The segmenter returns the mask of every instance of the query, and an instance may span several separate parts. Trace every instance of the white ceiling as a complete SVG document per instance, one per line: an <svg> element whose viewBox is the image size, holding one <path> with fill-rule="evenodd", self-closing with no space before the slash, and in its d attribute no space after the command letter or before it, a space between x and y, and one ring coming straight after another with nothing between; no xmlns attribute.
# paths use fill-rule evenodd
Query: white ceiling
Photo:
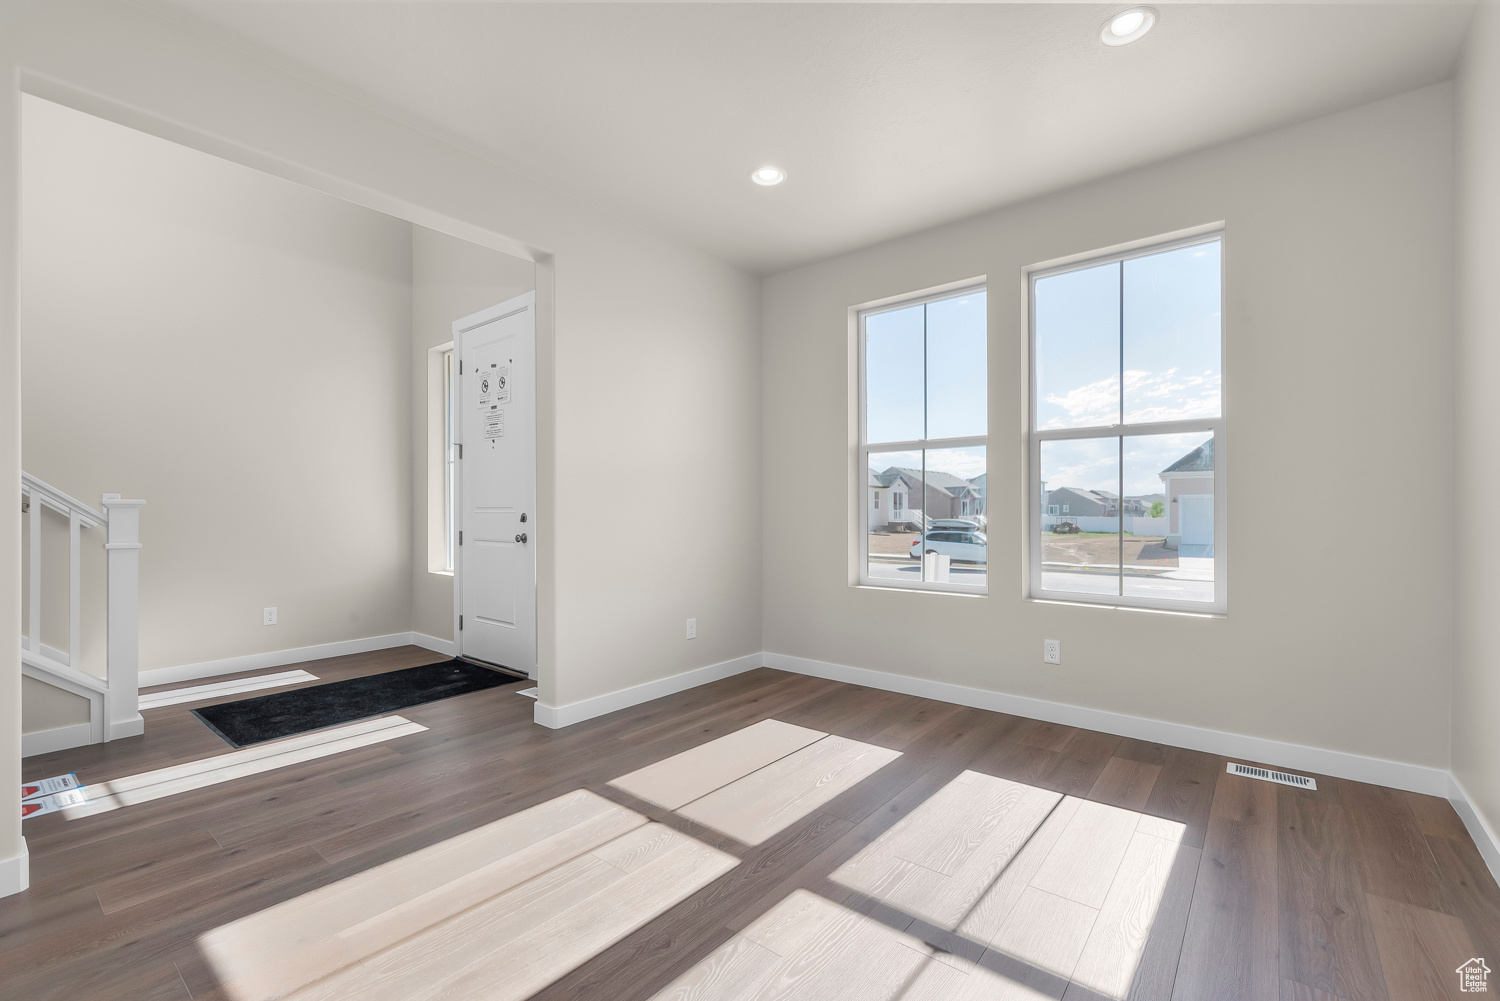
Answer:
<svg viewBox="0 0 1500 1001"><path fill-rule="evenodd" d="M1157 28L1136 44L1109 49L1096 37L1110 6L1087 4L687 4L337 3L158 0L157 9L209 30L536 179L763 274L1185 151L1447 79L1473 8L1450 4L1310 5L1282 4L1161 5ZM790 179L778 188L757 188L747 174L767 162L786 168Z"/></svg>

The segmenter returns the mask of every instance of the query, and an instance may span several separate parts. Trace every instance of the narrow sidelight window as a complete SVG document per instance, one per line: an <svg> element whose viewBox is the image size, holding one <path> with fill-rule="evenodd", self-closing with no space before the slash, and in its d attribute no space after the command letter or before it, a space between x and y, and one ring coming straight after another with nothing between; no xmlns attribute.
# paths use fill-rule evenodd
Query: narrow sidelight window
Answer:
<svg viewBox="0 0 1500 1001"><path fill-rule="evenodd" d="M455 363L452 349L443 354L444 485L444 529L446 548L446 570L453 571L454 565L455 525L456 519L455 506L455 466L456 456L455 433L454 392Z"/></svg>

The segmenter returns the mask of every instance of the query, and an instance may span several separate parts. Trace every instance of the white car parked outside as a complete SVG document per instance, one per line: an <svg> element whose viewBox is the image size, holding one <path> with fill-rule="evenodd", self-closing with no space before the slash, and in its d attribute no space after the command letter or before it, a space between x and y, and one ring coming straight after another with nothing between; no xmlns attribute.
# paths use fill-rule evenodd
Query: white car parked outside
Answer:
<svg viewBox="0 0 1500 1001"><path fill-rule="evenodd" d="M953 561L987 564L987 539L984 533L972 531L929 530L925 539L918 539L913 543L910 552L911 558L920 559L924 552L933 552L948 556Z"/></svg>

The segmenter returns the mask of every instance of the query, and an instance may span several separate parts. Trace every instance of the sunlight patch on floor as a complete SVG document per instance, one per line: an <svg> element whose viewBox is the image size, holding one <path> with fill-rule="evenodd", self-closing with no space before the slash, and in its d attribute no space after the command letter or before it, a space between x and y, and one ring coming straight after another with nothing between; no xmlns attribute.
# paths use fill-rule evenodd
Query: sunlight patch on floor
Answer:
<svg viewBox="0 0 1500 1001"><path fill-rule="evenodd" d="M965 770L829 875L849 899L797 889L705 958L657 997L679 1001L1031 1001L1060 997L1071 982L1098 998L1124 999L1129 993L1184 833L1184 825L973 771ZM519 1001L568 973L737 866L740 860L587 790L579 790L213 930L199 939L200 948L230 1001L468 998ZM897 751L768 719L622 776L610 785L752 846L764 841L901 757Z"/></svg>
<svg viewBox="0 0 1500 1001"><path fill-rule="evenodd" d="M612 780L609 784L641 799L671 810L675 810L827 736L825 732L767 719L702 744Z"/></svg>
<svg viewBox="0 0 1500 1001"><path fill-rule="evenodd" d="M833 873L830 879L985 951L990 968L1019 971L1019 978L1043 985L1054 979L1073 980L1106 997L1124 999L1134 978L1185 829L1185 825L966 770Z"/></svg>
<svg viewBox="0 0 1500 1001"><path fill-rule="evenodd" d="M235 1001L369 999L477 998L520 1001L563 975L738 865L739 860L581 789L259 912L202 935L197 942L227 997Z"/></svg>
<svg viewBox="0 0 1500 1001"><path fill-rule="evenodd" d="M968 770L952 780L834 872L829 879L855 893L842 905L803 888L795 891L657 995L657 1001L1034 1001L1060 998L1072 983L1092 998L1124 999L1129 994L1185 829L1181 824Z"/></svg>
<svg viewBox="0 0 1500 1001"><path fill-rule="evenodd" d="M62 811L66 819L73 820L198 789L424 731L428 728L396 714L331 728L150 771L89 784L83 787L86 802Z"/></svg>
<svg viewBox="0 0 1500 1001"><path fill-rule="evenodd" d="M654 1001L737 1001L774 998L783 1001L1054 1001L1057 995L1041 992L977 963L934 949L921 940L803 889L796 891L657 995Z"/></svg>
<svg viewBox="0 0 1500 1001"><path fill-rule="evenodd" d="M901 756L898 751L773 720L766 720L700 745L613 780L609 784L750 845L758 845L814 811Z"/></svg>
<svg viewBox="0 0 1500 1001"><path fill-rule="evenodd" d="M197 701L204 701L240 693L304 683L319 680L316 676L306 671L298 669L290 671L199 685L141 694L137 703L140 711Z"/></svg>
<svg viewBox="0 0 1500 1001"><path fill-rule="evenodd" d="M758 845L821 807L901 756L899 752L832 734L680 808L677 813L751 845Z"/></svg>

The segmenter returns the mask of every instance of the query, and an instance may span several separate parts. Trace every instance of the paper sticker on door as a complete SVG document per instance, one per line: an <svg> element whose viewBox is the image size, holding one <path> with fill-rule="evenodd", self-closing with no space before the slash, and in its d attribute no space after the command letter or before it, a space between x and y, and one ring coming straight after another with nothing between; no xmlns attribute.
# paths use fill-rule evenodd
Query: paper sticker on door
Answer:
<svg viewBox="0 0 1500 1001"><path fill-rule="evenodd" d="M511 398L510 379L510 365L497 366L492 374L495 381L494 388L495 395L494 402L499 405L509 404Z"/></svg>
<svg viewBox="0 0 1500 1001"><path fill-rule="evenodd" d="M504 437L505 429L505 410L495 407L486 412L484 419L484 433L486 438L492 440Z"/></svg>
<svg viewBox="0 0 1500 1001"><path fill-rule="evenodd" d="M487 410L493 403L495 376L494 372L479 372L477 378L478 409Z"/></svg>

